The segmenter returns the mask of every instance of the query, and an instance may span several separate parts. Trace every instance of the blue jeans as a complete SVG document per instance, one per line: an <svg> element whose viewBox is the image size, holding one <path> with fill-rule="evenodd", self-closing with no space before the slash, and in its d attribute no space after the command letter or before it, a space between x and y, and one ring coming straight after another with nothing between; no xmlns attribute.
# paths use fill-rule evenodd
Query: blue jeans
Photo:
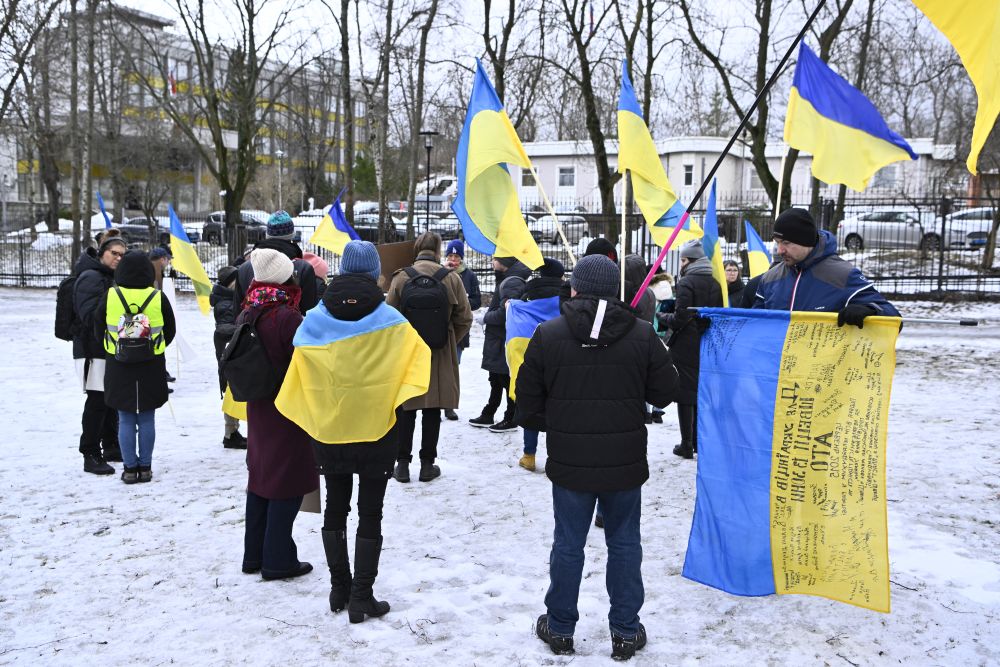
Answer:
<svg viewBox="0 0 1000 667"><path fill-rule="evenodd" d="M641 487L619 492L584 492L574 491L552 484L555 523L554 540L550 556L550 584L545 600L551 632L559 636L572 636L579 617L577 605L584 561L584 548L596 504L599 500L603 510L605 526L604 532L608 551L606 586L610 598L609 627L614 634L633 638L639 630L639 612L644 601L644 591L641 574L642 553L640 531Z"/></svg>
<svg viewBox="0 0 1000 667"><path fill-rule="evenodd" d="M524 454L534 455L537 451L537 448L539 436L539 431L523 428L523 441L524 445L523 448Z"/></svg>
<svg viewBox="0 0 1000 667"><path fill-rule="evenodd" d="M129 411L118 411L119 421L119 442L124 466L128 468L135 468L139 466L150 467L155 438L155 408L137 413Z"/></svg>

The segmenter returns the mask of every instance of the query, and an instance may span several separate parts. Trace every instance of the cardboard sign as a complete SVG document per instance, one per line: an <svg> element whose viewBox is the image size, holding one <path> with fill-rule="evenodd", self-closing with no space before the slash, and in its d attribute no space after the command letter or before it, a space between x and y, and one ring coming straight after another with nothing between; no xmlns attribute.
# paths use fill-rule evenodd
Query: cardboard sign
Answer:
<svg viewBox="0 0 1000 667"><path fill-rule="evenodd" d="M381 274L377 284L386 292L391 283L393 273L398 270L412 265L416 258L415 245L413 240L393 243L381 244L376 246L381 261Z"/></svg>

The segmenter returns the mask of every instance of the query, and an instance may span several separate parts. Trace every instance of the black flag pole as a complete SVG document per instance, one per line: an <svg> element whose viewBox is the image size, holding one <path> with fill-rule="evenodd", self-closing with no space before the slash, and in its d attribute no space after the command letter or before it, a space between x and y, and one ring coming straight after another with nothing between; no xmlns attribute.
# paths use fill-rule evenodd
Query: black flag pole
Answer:
<svg viewBox="0 0 1000 667"><path fill-rule="evenodd" d="M810 15L769 78L757 95L750 107L744 115L739 124L698 190L655 261L632 302L630 306L635 307L651 281L657 268L663 261L677 236L735 143L764 98L777 80L791 57L825 4L827 0L819 0L818 4ZM779 201L775 206L781 206Z"/></svg>

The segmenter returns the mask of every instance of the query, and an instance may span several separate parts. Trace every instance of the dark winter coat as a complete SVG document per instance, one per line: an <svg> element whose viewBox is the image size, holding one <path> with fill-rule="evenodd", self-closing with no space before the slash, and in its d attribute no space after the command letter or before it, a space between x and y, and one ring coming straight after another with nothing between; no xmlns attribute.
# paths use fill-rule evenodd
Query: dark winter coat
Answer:
<svg viewBox="0 0 1000 667"><path fill-rule="evenodd" d="M152 360L136 363L122 363L117 361L113 354L105 352L104 403L114 409L127 412L139 412L156 409L163 406L168 400L166 354L155 355ZM121 261L115 274L115 284L121 287L139 289L153 286L153 265L144 255L141 259L145 262L130 261L128 254ZM118 299L117 295L110 288L100 299L94 317L94 336L99 340L103 340L106 328L108 298ZM176 324L170 301L160 292L161 308L164 320L162 332L167 346L172 342L176 334Z"/></svg>
<svg viewBox="0 0 1000 667"><path fill-rule="evenodd" d="M315 271L311 264L302 258L301 248L291 241L275 239L265 239L255 244L255 249L266 248L278 250L293 260L293 276L295 283L300 289L301 296L298 308L302 315L317 304L321 293L317 291L317 283ZM251 261L247 261L240 265L233 288L234 297L233 302L234 317L238 316L243 307L243 302L248 286L254 281L254 273Z"/></svg>
<svg viewBox="0 0 1000 667"><path fill-rule="evenodd" d="M645 261L638 255L630 254L625 257L625 285L626 303L631 304L638 289L645 279L647 272ZM647 287L636 306L641 319L652 323L655 316L656 306L656 299L651 289Z"/></svg>
<svg viewBox="0 0 1000 667"><path fill-rule="evenodd" d="M540 324L529 342L517 381L517 421L525 428L547 431L547 454L546 473L553 483L572 490L595 492L628 490L643 484L649 476L647 460L646 402L662 408L673 400L678 378L667 352L650 324L637 318L633 311L616 299L606 300L608 305L596 339L591 338L600 299L579 296L561 305L562 316Z"/></svg>
<svg viewBox="0 0 1000 667"><path fill-rule="evenodd" d="M497 272L495 288L488 309L483 318L484 328L483 359L481 368L487 371L507 376L509 372L506 360L506 312L503 306L507 299L520 299L526 284L532 273L530 269L520 261L516 262L504 272Z"/></svg>
<svg viewBox="0 0 1000 667"><path fill-rule="evenodd" d="M228 288L215 282L210 295L210 303L212 307L216 327L213 336L216 360L218 360L235 330L235 317L233 302L235 297L233 288ZM219 368L220 393L225 393L226 381Z"/></svg>
<svg viewBox="0 0 1000 667"><path fill-rule="evenodd" d="M721 286L712 274L711 261L706 258L699 258L685 267L675 289L675 312L661 317L671 331L670 352L680 378L677 402L684 405L697 405L697 394L701 335L707 323L696 316L696 312L688 309L699 307L719 307L723 306Z"/></svg>
<svg viewBox="0 0 1000 667"><path fill-rule="evenodd" d="M783 262L774 266L763 275L757 288L753 307L774 310L816 311L837 312L849 304L861 304L870 306L876 315L891 316L900 316L899 312L876 290L873 283L867 280L861 271L838 255L836 238L828 231L820 230L817 244L805 259L797 265L790 267Z"/></svg>
<svg viewBox="0 0 1000 667"><path fill-rule="evenodd" d="M352 444L330 444L313 441L314 452L318 470L322 474L357 474L362 477L378 477L387 478L391 476L398 449L398 426L395 426L378 441ZM334 276L328 285L323 297L324 306L334 318L345 321L357 321L373 312L386 298L374 280L367 276L355 275Z"/></svg>
<svg viewBox="0 0 1000 667"><path fill-rule="evenodd" d="M80 324L73 336L73 359L103 359L105 355L103 344L104 318L97 320L100 325L100 334L95 336L95 316L100 299L106 295L114 280L114 271L100 262L94 249L89 247L78 259L74 267L74 273L77 277L73 292L74 310Z"/></svg>
<svg viewBox="0 0 1000 667"><path fill-rule="evenodd" d="M527 281L521 296L521 300L532 301L547 298L554 296L561 296L562 288L566 282L563 278L537 276Z"/></svg>
<svg viewBox="0 0 1000 667"><path fill-rule="evenodd" d="M738 277L735 281L727 284L728 303L730 307L740 307L743 297L743 293L745 288L745 284L742 279L742 278Z"/></svg>
<svg viewBox="0 0 1000 667"><path fill-rule="evenodd" d="M466 292L469 302L471 311L476 311L481 307L482 303L481 293L478 278L474 272L466 266L463 261L455 271L460 277ZM470 345L470 336L468 332L458 343L459 349L467 349Z"/></svg>
<svg viewBox="0 0 1000 667"><path fill-rule="evenodd" d="M310 437L299 427L279 412L274 406L277 390L272 397L247 402L248 445L247 452L247 463L249 471L248 491L268 499L289 499L307 494L318 488L318 475ZM256 310L263 310L256 322L256 328L269 360L282 378L287 371L293 351L293 337L303 317L297 309L300 290L297 286L279 286L254 282L249 286L248 306L235 321L238 325L250 318ZM255 294L258 287L272 295L277 301L266 301Z"/></svg>
<svg viewBox="0 0 1000 667"><path fill-rule="evenodd" d="M734 304L731 299L730 306L748 309L753 308L759 283L765 274L761 274L748 280L740 295L738 303Z"/></svg>

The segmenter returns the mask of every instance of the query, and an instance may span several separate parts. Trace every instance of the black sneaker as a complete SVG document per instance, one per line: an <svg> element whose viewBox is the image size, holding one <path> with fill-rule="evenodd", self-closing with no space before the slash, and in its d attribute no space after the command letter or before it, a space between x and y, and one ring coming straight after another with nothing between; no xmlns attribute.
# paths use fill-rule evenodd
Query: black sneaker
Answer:
<svg viewBox="0 0 1000 667"><path fill-rule="evenodd" d="M603 529L605 525L603 515L599 514L595 514L594 525L595 527Z"/></svg>
<svg viewBox="0 0 1000 667"><path fill-rule="evenodd" d="M100 475L111 475L115 473L115 469L111 466L99 455L84 455L84 472Z"/></svg>
<svg viewBox="0 0 1000 667"><path fill-rule="evenodd" d="M176 381L176 378L173 376L168 372L166 375L166 379L168 383L172 383Z"/></svg>
<svg viewBox="0 0 1000 667"><path fill-rule="evenodd" d="M638 632L636 636L628 638L612 633L612 659L619 661L625 661L630 659L634 656L636 652L646 646L647 640L647 635L644 627L640 622Z"/></svg>
<svg viewBox="0 0 1000 667"><path fill-rule="evenodd" d="M516 430L518 426L512 417L510 418L506 418L497 423L490 426L489 429L492 432L503 432L512 430Z"/></svg>
<svg viewBox="0 0 1000 667"><path fill-rule="evenodd" d="M439 466L429 462L422 462L420 472L418 478L420 482L429 482L441 476L441 472Z"/></svg>
<svg viewBox="0 0 1000 667"><path fill-rule="evenodd" d="M245 437L237 431L223 438L223 447L229 449L240 449L244 450L247 449L247 441Z"/></svg>
<svg viewBox="0 0 1000 667"><path fill-rule="evenodd" d="M471 419L468 422L471 426L485 428L491 427L494 422L494 416L491 414L483 412L479 417Z"/></svg>
<svg viewBox="0 0 1000 667"><path fill-rule="evenodd" d="M409 483L410 481L409 465L407 461L398 461L396 465L392 476L397 482L404 483Z"/></svg>
<svg viewBox="0 0 1000 667"><path fill-rule="evenodd" d="M126 466L123 471L121 475L121 480L126 484L134 484L139 482L139 474L138 467L134 468L130 468Z"/></svg>
<svg viewBox="0 0 1000 667"><path fill-rule="evenodd" d="M693 453L690 448L681 445L677 445L672 449L673 454L684 459L693 459L694 457Z"/></svg>
<svg viewBox="0 0 1000 667"><path fill-rule="evenodd" d="M444 409L444 416L447 420L452 421L457 421L459 418L456 412L452 409Z"/></svg>
<svg viewBox="0 0 1000 667"><path fill-rule="evenodd" d="M657 424L663 424L663 411L653 411L652 416L651 414L652 423Z"/></svg>
<svg viewBox="0 0 1000 667"><path fill-rule="evenodd" d="M547 614L543 614L538 619L536 625L536 635L544 642L548 644L552 652L557 655L569 655L574 654L573 636L566 637L553 635L549 628Z"/></svg>
<svg viewBox="0 0 1000 667"><path fill-rule="evenodd" d="M152 476L151 467L145 466L140 465L138 469L138 481L141 483L146 483L151 482Z"/></svg>

